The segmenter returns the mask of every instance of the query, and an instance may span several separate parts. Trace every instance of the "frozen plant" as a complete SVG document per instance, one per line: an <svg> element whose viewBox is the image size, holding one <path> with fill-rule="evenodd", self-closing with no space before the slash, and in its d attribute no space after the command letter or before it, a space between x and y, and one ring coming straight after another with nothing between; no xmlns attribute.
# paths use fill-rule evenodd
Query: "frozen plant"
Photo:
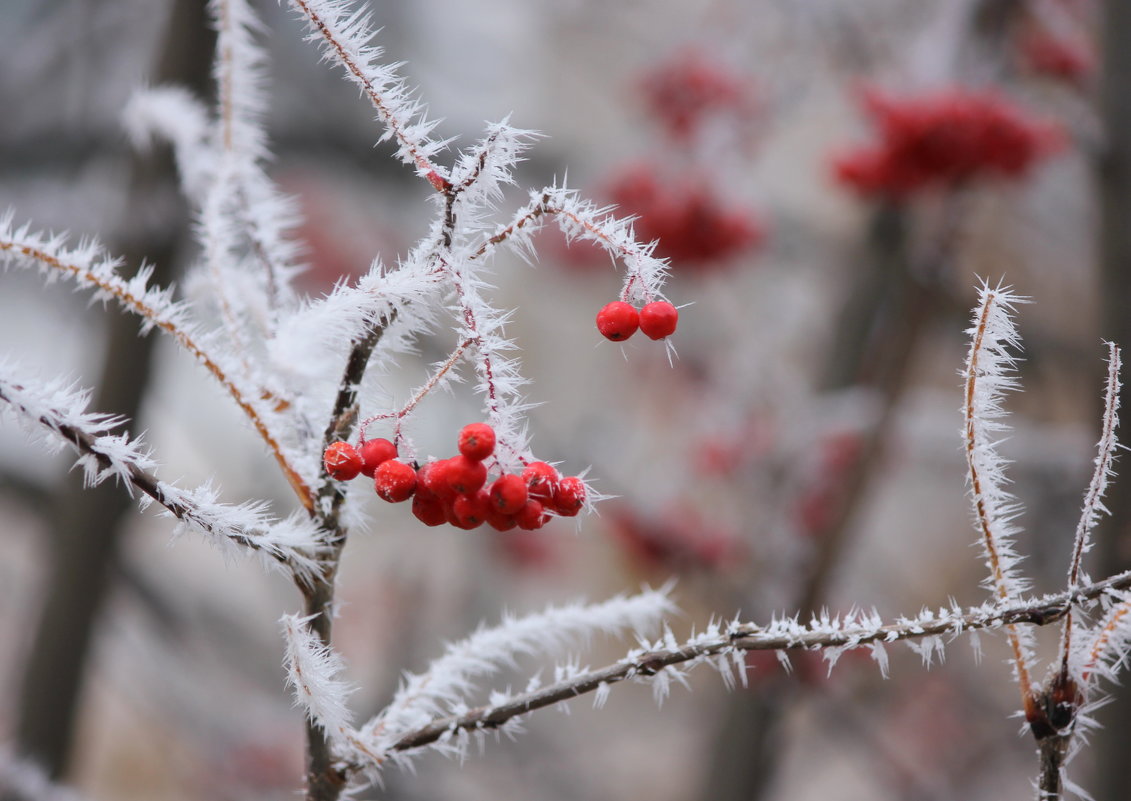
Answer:
<svg viewBox="0 0 1131 801"><path fill-rule="evenodd" d="M280 518L258 502L224 503L216 487L184 488L158 477L159 463L143 441L124 432L124 419L87 412L89 393L6 361L0 363L2 407L73 449L90 485L112 478L225 549L252 550L293 579L303 597L302 610L281 617L288 684L307 718L307 799L331 801L377 781L388 764L403 764L427 749L466 756L469 745L493 732L515 733L524 715L591 692L599 706L615 684L628 680L650 684L659 700L696 664L711 664L729 684L745 681L746 651L818 651L832 665L848 649L866 648L883 673L888 671L887 645L907 641L929 662L949 638L967 631L1003 630L1009 641L1027 722L1041 749L1040 797L1056 798L1099 679L1111 677L1121 663L1131 628L1131 572L1092 582L1080 567L1099 516L1116 446L1119 350L1111 345L1103 435L1072 552L1066 591L1040 599L1028 598L1010 542L1014 506L1003 488L1004 464L994 449L1016 336L1010 314L1018 299L1005 289L982 288L965 375L964 432L976 518L990 571L991 599L975 609L947 608L884 621L874 612L778 618L764 625L714 620L682 640L665 624L656 640L646 635L674 611L668 587L591 604L566 605L480 628L405 682L383 711L357 722L332 636L336 578L353 518L345 481L364 473L387 502L413 501L413 512L424 524L537 528L550 517L576 515L598 499L593 489L536 456L526 434L524 382L505 329L509 314L491 304L487 268L503 247L528 256L536 229L552 221L568 236L603 246L625 269L623 291L597 320L602 335L619 341L640 330L654 340L674 334L678 316L662 294L666 265L635 239L631 225L558 185L535 190L508 216L497 211L532 135L505 122L490 125L480 142L443 160L448 149L394 67L381 63L366 13L341 0L291 0L312 39L361 91L400 158L431 189L435 215L429 233L392 268L375 262L367 274L319 299L303 299L292 287L301 248L288 235L297 213L267 177L260 51L254 41L255 19L244 0L216 0L210 7L219 36L215 66L219 105L212 113L180 89L159 87L136 96L127 115L137 140L163 135L175 146L184 190L198 213L201 257L195 278L213 305L204 309L151 282L149 271L124 279L119 262L90 240L77 246L14 223L12 213L0 220L0 258L8 268L40 270L49 280L63 277L141 317L143 330L159 329L195 358L244 413L295 493L296 511ZM486 420L463 427L452 458L423 462L411 438L421 400L463 374L472 374ZM533 677L522 691L493 691L477 697L481 683L522 656L556 658L597 631L638 634L638 646L613 664L590 670L565 660L546 682ZM383 404L367 393L365 377L387 373L424 333L451 329L456 345L403 404ZM1030 627L1062 621L1061 655L1044 684L1033 679ZM366 437L376 427L390 438Z"/></svg>

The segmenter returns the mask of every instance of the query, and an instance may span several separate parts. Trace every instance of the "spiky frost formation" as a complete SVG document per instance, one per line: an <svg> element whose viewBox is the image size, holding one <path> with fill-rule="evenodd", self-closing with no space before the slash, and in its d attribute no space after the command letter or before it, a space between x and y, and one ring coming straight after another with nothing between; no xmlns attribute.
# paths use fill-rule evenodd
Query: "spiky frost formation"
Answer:
<svg viewBox="0 0 1131 801"><path fill-rule="evenodd" d="M1121 351L1114 343L1108 342L1108 364L1100 439L1097 443L1093 474L1084 495L1080 518L1077 525L1068 573L1067 586L1070 592L1089 580L1082 568L1083 556L1092 548L1091 532L1108 511L1103 501L1110 480L1114 477L1114 458L1119 444L1117 435L1120 387ZM1061 637L1061 671L1084 686L1088 685L1092 668L1083 667L1090 663L1105 664L1104 647L1095 644L1107 637L1107 620L1093 628L1073 614L1071 609L1065 619ZM1118 631L1113 629L1110 635L1119 641ZM1119 621L1123 616L1117 616L1112 620Z"/></svg>
<svg viewBox="0 0 1131 801"><path fill-rule="evenodd" d="M352 717L346 701L355 688L337 678L345 666L341 657L321 641L309 628L310 616L284 615L280 621L286 646L283 664L287 671L287 684L293 689L296 704L304 709L311 721L320 726L331 740L341 743L346 741L352 733L351 723Z"/></svg>
<svg viewBox="0 0 1131 801"><path fill-rule="evenodd" d="M397 761L404 758L395 747L404 735L433 723L436 719L464 712L479 679L497 672L500 668L514 665L518 656L553 656L597 633L641 632L656 625L661 618L675 609L668 596L670 586L627 597L619 596L602 603L588 605L577 603L547 609L521 618L508 616L497 626L481 629L463 640L448 646L444 655L430 664L423 674L410 674L385 710L360 728L359 740L370 753L387 755ZM507 694L493 693L494 702L501 702ZM434 746L446 750L451 743L444 742Z"/></svg>
<svg viewBox="0 0 1131 801"><path fill-rule="evenodd" d="M1019 572L1019 558L1014 549L1012 539L1018 530L1013 522L1020 510L1015 498L1005 489L1007 461L997 451L1002 433L1008 430L1002 404L1005 392L1019 388L1014 372L1017 358L1009 351L1019 349L1020 341L1012 316L1016 304L1025 301L1003 287L991 288L985 283L980 290L979 303L974 312L972 326L967 330L971 343L964 370L963 436L968 468L967 476L976 520L990 573L987 584L1001 600L1019 597L1027 587Z"/></svg>
<svg viewBox="0 0 1131 801"><path fill-rule="evenodd" d="M992 288L983 282L968 334L971 342L964 370L963 439L968 471L967 477L976 526L989 573L985 584L1000 602L1008 602L1020 598L1028 586L1019 571L1020 556L1016 552L1013 540L1018 531L1013 522L1020 510L1012 495L1005 490L1005 462L997 450L1001 435L1007 429L1002 403L1005 392L1019 386L1013 373L1017 358L1009 351L1020 347L1020 339L1012 317L1016 305L1027 301L1000 285ZM1033 644L1032 632L1026 628L1006 626L1012 651L1012 664L1026 710L1032 706L1036 689L1030 676Z"/></svg>
<svg viewBox="0 0 1131 801"><path fill-rule="evenodd" d="M207 110L191 93L181 87L156 87L135 92L130 98L123 113L122 122L135 147L144 148L155 138L160 137L172 145L183 192L195 206L199 206L215 172L215 153L210 141L211 123Z"/></svg>
<svg viewBox="0 0 1131 801"><path fill-rule="evenodd" d="M188 527L209 537L215 543L226 548L234 544L258 551L305 583L318 571L317 556L324 546L324 536L310 519L295 515L281 521L268 517L266 504L244 503L235 506L218 502L218 491L209 486L187 490L157 479L152 472L157 466L144 442L117 431L125 422L122 418L87 411L91 394L60 381L21 375L13 364L0 362L0 399L26 421L33 422L57 434L57 443L68 442L80 453L75 464L83 469L85 483L90 487L114 478L132 493L135 488L144 493L140 503L145 507L151 498Z"/></svg>
<svg viewBox="0 0 1131 801"><path fill-rule="evenodd" d="M1084 496L1081 514L1077 527L1074 541L1073 556L1069 571L1069 588L1087 580L1086 576L1082 577L1081 557L1091 549L1090 535L1102 516L1109 513L1103 501L1110 481L1114 476L1114 460L1119 444L1116 432L1119 424L1121 353L1120 348L1108 341L1107 378L1105 383L1104 404L1101 436L1096 445L1097 452L1094 461L1094 471Z"/></svg>
<svg viewBox="0 0 1131 801"><path fill-rule="evenodd" d="M378 141L394 140L397 146L397 156L406 163L414 165L418 174L436 186L447 181L447 171L431 159L448 143L430 138L437 123L426 119L424 106L414 95L398 72L400 65L381 63L383 49L372 44L375 33L371 24L371 12L363 6L355 11L348 0L290 0L291 7L305 20L310 31L307 40L320 44L324 60L336 63L343 69L348 80L356 84L375 110L377 120L385 129Z"/></svg>
<svg viewBox="0 0 1131 801"><path fill-rule="evenodd" d="M263 392L241 378L243 372L221 336L204 330L192 320L188 305L174 300L172 288L150 287L152 267L142 267L133 278L125 279L118 272L123 262L107 255L97 240L88 240L73 248L68 247L65 237L32 232L28 226L13 227L11 213L0 218L0 266L39 270L49 282L62 276L72 279L81 287L93 290L93 300L114 300L124 309L140 317L142 334L156 328L166 332L220 383L250 420L273 454L301 501L309 508L312 504L308 478L301 476L295 466L303 461L294 444L278 434L287 431L292 422L281 418Z"/></svg>

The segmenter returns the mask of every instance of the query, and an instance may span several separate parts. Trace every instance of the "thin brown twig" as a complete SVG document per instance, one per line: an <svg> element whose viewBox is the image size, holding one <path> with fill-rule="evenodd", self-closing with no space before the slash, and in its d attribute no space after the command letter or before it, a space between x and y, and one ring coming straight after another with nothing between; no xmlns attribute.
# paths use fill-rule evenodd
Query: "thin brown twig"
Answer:
<svg viewBox="0 0 1131 801"><path fill-rule="evenodd" d="M997 536L990 521L983 492L982 478L976 466L974 456L976 443L977 419L975 412L975 402L979 364L978 360L981 353L989 318L997 295L989 294L985 300L978 322L966 369L964 405L965 429L964 443L968 469L977 520L991 568L991 575L996 595L1003 602L1010 600L1010 594L1006 585L1005 576L997 546ZM1025 712L1028 718L1036 712L1036 700L1033 693L1029 671L1019 634L1014 626L1007 624L1006 629L1009 640Z"/></svg>

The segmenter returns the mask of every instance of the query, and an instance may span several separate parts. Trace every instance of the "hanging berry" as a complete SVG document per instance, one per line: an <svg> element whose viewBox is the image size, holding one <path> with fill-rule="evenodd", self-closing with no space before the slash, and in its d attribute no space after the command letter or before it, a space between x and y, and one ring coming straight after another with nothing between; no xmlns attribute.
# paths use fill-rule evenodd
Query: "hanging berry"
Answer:
<svg viewBox="0 0 1131 801"><path fill-rule="evenodd" d="M491 455L494 451L496 443L496 436L492 427L485 423L473 423L466 426L461 430L458 440L458 450L464 456L474 461L482 461Z"/></svg>
<svg viewBox="0 0 1131 801"><path fill-rule="evenodd" d="M464 495L473 494L483 487L486 482L487 470L482 462L469 459L462 454L447 460L446 475L448 485L457 495Z"/></svg>
<svg viewBox="0 0 1131 801"><path fill-rule="evenodd" d="M628 339L639 328L639 315L636 309L628 303L621 301L614 301L603 307L596 316L596 324L598 329L603 336L612 341L622 341Z"/></svg>
<svg viewBox="0 0 1131 801"><path fill-rule="evenodd" d="M377 438L364 441L360 444L359 451L363 464L360 472L371 479L380 465L388 460L396 458L398 454L396 446L389 439Z"/></svg>
<svg viewBox="0 0 1131 801"><path fill-rule="evenodd" d="M389 459L378 466L375 472L374 481L375 490L382 499L393 503L405 501L416 491L417 481L416 471L409 465L394 459Z"/></svg>
<svg viewBox="0 0 1131 801"><path fill-rule="evenodd" d="M561 479L555 488L553 501L554 509L560 516L572 517L577 515L585 505L586 491L584 483L580 478L571 476Z"/></svg>
<svg viewBox="0 0 1131 801"><path fill-rule="evenodd" d="M508 474L500 477L492 484L489 493L492 508L504 515L513 515L522 509L528 498L528 492L526 484L520 475Z"/></svg>
<svg viewBox="0 0 1131 801"><path fill-rule="evenodd" d="M331 444L325 451L323 462L327 474L332 478L339 481L348 481L354 479L363 469L363 459L354 447L345 441L339 441Z"/></svg>
<svg viewBox="0 0 1131 801"><path fill-rule="evenodd" d="M523 470L521 476L527 487L529 497L542 501L552 500L554 487L560 477L558 471L551 465L545 462L540 461L529 463Z"/></svg>
<svg viewBox="0 0 1131 801"><path fill-rule="evenodd" d="M678 311L671 303L664 301L656 301L645 305L639 312L639 325L642 332L651 339L656 340L666 338L675 332L678 322Z"/></svg>

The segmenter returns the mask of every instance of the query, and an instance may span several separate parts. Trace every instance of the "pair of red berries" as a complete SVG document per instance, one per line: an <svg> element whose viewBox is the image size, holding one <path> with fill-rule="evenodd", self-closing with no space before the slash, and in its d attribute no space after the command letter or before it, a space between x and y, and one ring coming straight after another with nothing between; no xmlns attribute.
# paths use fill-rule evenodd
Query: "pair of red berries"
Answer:
<svg viewBox="0 0 1131 801"><path fill-rule="evenodd" d="M604 306L596 315L596 325L602 335L612 341L624 341L633 335L638 329L653 340L663 339L675 332L678 322L678 311L672 304L665 301L657 301L646 304L639 311L629 303L621 301L614 301Z"/></svg>
<svg viewBox="0 0 1131 801"><path fill-rule="evenodd" d="M577 477L561 477L554 467L542 461L527 464L520 475L503 474L487 487L488 468L483 462L494 453L496 438L492 427L484 423L474 423L462 428L458 441L459 456L427 463L417 469L396 459L396 447L386 439L366 440L358 449L345 442L336 442L327 448L323 459L327 474L338 480L350 480L360 474L372 476L377 494L388 502L401 502L413 498L413 514L428 526L437 526L446 522L468 531L486 523L501 532L517 528L534 531L546 523L551 515L576 516L584 506L586 495L584 483Z"/></svg>

